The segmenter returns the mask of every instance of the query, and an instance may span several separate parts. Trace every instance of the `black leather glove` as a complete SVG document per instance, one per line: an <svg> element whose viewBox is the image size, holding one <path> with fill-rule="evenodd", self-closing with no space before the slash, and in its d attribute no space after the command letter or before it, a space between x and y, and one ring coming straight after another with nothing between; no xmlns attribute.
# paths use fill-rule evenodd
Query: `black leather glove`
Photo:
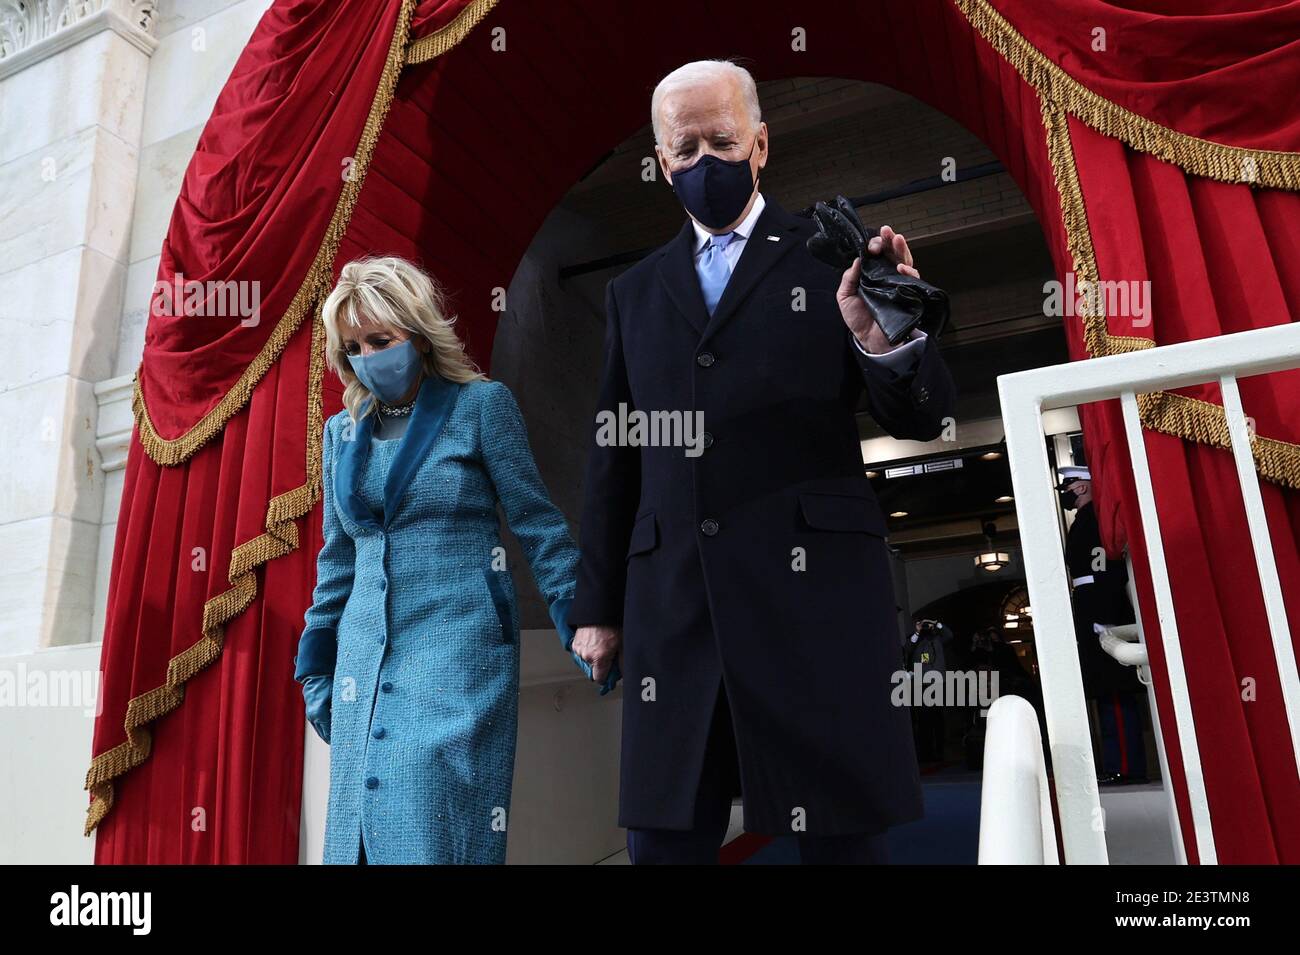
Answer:
<svg viewBox="0 0 1300 955"><path fill-rule="evenodd" d="M819 232L807 240L806 246L814 256L842 273L861 255L863 263L858 292L871 309L879 326L892 345L905 340L917 326L928 335L938 337L946 324L949 314L948 296L944 291L920 279L899 273L896 266L883 255L872 255L867 252L867 243L880 232L864 226L852 205L844 196L836 196L833 205L818 201L811 212Z"/></svg>

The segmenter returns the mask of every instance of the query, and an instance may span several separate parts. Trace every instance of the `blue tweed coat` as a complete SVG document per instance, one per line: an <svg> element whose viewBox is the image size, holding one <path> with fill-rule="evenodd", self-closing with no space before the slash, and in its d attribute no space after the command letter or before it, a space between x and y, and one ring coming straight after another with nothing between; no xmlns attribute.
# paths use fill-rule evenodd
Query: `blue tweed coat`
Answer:
<svg viewBox="0 0 1300 955"><path fill-rule="evenodd" d="M345 410L327 420L323 445L323 545L318 558L317 582L299 651L298 673L320 671L334 652L330 784L324 854L325 863L356 863L362 838L368 862L378 863L503 863L505 856L517 722L519 628L515 586L504 559L495 506L500 502L566 643L573 638L563 619L573 594L577 550L537 471L520 411L510 390L499 382L476 381L461 385L435 378L422 383L409 427L400 439L372 442L373 415L354 424Z"/></svg>

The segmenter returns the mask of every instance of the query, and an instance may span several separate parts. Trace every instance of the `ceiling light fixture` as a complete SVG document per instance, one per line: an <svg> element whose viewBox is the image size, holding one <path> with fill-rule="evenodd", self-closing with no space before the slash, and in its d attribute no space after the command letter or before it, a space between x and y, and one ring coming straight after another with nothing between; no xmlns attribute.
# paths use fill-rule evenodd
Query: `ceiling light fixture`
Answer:
<svg viewBox="0 0 1300 955"><path fill-rule="evenodd" d="M974 562L976 567L991 573L999 571L1011 561L1008 553L997 550L993 541L997 530L995 522L989 521L983 524L983 528L988 546L988 551L975 556Z"/></svg>

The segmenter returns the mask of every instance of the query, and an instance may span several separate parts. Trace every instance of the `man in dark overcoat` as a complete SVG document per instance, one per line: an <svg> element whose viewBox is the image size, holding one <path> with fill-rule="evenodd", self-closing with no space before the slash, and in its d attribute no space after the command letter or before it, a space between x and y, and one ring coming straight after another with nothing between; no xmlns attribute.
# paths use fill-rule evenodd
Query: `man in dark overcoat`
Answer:
<svg viewBox="0 0 1300 955"><path fill-rule="evenodd" d="M609 283L602 379L585 481L577 591L566 620L577 631L571 647L602 682L617 663L624 677L620 809L632 862L716 862L735 795L742 794L744 829L756 833L796 836L804 862L880 862L883 830L921 817L922 805L908 711L890 704L899 645L884 515L864 471L855 412L865 391L867 412L897 439L932 440L953 423L954 387L934 339L919 332L892 346L858 291L860 260L842 274L812 256L805 245L815 227L761 194L758 181L770 154L753 77L731 62L703 61L680 67L657 86L651 104L659 166L689 217L676 237ZM905 240L885 225L867 247L908 275L918 276Z"/></svg>

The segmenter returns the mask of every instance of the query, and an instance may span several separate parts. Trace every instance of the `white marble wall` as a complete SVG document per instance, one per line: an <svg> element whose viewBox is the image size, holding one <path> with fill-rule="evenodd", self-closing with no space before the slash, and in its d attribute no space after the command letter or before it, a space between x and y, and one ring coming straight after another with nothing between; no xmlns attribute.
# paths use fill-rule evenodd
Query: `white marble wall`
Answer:
<svg viewBox="0 0 1300 955"><path fill-rule="evenodd" d="M0 865L85 864L93 861L94 842L83 835L87 797L83 787L90 752L99 690L98 673L100 645L94 643L46 648L25 654L0 656L0 800Z"/></svg>
<svg viewBox="0 0 1300 955"><path fill-rule="evenodd" d="M131 429L131 378L143 350L143 322L162 240L189 156L229 71L270 0L89 0L51 3L0 6L0 332L6 359L0 367L0 685L19 670L33 674L95 673L125 460ZM0 692L0 762L8 771L0 791L0 861L89 862L94 843L80 835L87 795L80 789L89 757L93 718L81 707Z"/></svg>
<svg viewBox="0 0 1300 955"><path fill-rule="evenodd" d="M46 646L92 642L102 639L103 615L130 422L130 379L140 359L147 306L162 241L184 170L217 95L269 0L99 1L48 5L52 13L0 11L0 330L9 351L0 378L0 655L25 653Z"/></svg>
<svg viewBox="0 0 1300 955"><path fill-rule="evenodd" d="M0 654L22 653L46 646L90 642L104 482L95 440L98 415L94 384L113 373L131 222L151 39L108 11L99 12L99 28L79 27L83 38L67 46L53 35L0 60L0 333L8 347L0 373L0 565ZM41 57L42 44L54 51Z"/></svg>
<svg viewBox="0 0 1300 955"><path fill-rule="evenodd" d="M108 455L103 462L106 490L96 566L92 639L102 639L108 584L131 420L131 379L141 358L151 288L157 276L160 252L182 179L200 135L228 75L270 0L163 0L158 17L159 44L149 63L148 87L140 131L134 205L126 254L124 290L115 337L113 365L97 388L101 397L99 442Z"/></svg>

